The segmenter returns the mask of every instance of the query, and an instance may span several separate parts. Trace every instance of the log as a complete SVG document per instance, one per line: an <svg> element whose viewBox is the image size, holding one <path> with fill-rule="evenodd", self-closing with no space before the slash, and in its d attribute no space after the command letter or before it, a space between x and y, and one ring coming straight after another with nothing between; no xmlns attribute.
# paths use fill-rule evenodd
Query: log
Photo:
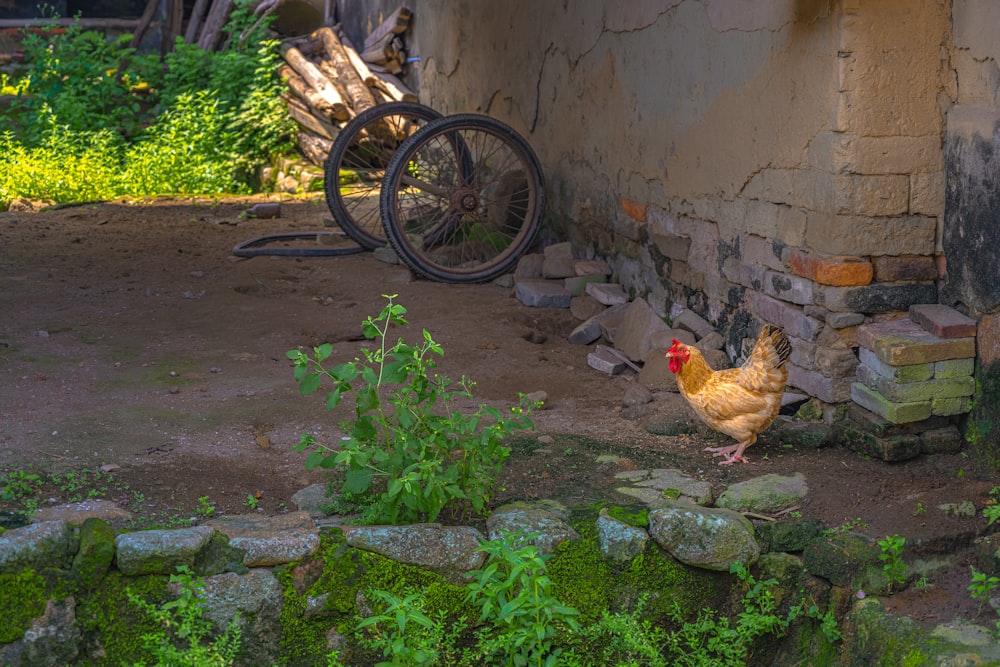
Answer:
<svg viewBox="0 0 1000 667"><path fill-rule="evenodd" d="M298 144L300 149L308 160L318 167L323 168L332 146L332 142L322 137L303 131L298 131Z"/></svg>
<svg viewBox="0 0 1000 667"><path fill-rule="evenodd" d="M363 47L363 51L367 51L375 45L385 43L387 35L398 35L403 33L408 29L410 20L412 16L412 11L405 7L399 7L386 19L369 34L364 41Z"/></svg>
<svg viewBox="0 0 1000 667"><path fill-rule="evenodd" d="M357 114L377 105L374 98L359 74L352 65L350 60L342 44L330 27L325 27L316 31L324 47L325 53L336 74L336 79L345 89L353 110Z"/></svg>
<svg viewBox="0 0 1000 667"><path fill-rule="evenodd" d="M333 119L333 107L314 89L288 65L282 65L278 71L279 76L285 80L291 92L310 108L311 113L321 117L329 119Z"/></svg>
<svg viewBox="0 0 1000 667"><path fill-rule="evenodd" d="M208 0L196 0L185 32L184 39L185 43L190 44L195 43L199 34L199 30L205 17L205 13L208 5Z"/></svg>
<svg viewBox="0 0 1000 667"><path fill-rule="evenodd" d="M346 36L342 31L336 29L336 33L352 66L367 87L375 87L377 80L376 76L370 70L365 62Z"/></svg>
<svg viewBox="0 0 1000 667"><path fill-rule="evenodd" d="M215 49L218 44L220 38L221 30L227 21L233 6L233 0L214 0L205 20L203 29L197 43L200 48L207 51L211 51Z"/></svg>
<svg viewBox="0 0 1000 667"><path fill-rule="evenodd" d="M394 75L387 73L380 73L373 73L377 80L374 86L381 90L390 98L395 101L419 102L418 96Z"/></svg>
<svg viewBox="0 0 1000 667"><path fill-rule="evenodd" d="M330 106L330 116L338 120L346 120L350 117L350 113L342 97L333 84L320 70L315 64L305 58L298 49L284 42L280 48L281 55L301 78Z"/></svg>
<svg viewBox="0 0 1000 667"><path fill-rule="evenodd" d="M383 67L387 71L394 74L401 72L406 58L401 38L397 35L389 33L385 36L384 40L364 50L361 54L362 59L371 64ZM372 67L373 71L377 71L377 67Z"/></svg>
<svg viewBox="0 0 1000 667"><path fill-rule="evenodd" d="M302 128L329 140L334 140L339 132L338 128L328 121L313 114L309 106L294 96L286 94L282 97L286 100L286 105L290 117L298 123Z"/></svg>

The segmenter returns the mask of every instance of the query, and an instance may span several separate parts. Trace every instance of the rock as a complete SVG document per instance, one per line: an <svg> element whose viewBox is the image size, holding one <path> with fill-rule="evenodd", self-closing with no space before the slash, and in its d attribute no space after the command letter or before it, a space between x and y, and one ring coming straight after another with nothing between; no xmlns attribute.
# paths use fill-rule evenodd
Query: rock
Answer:
<svg viewBox="0 0 1000 667"><path fill-rule="evenodd" d="M767 432L769 438L771 433L783 443L791 445L797 449L816 449L834 444L834 430L832 426L818 421L786 421L779 418Z"/></svg>
<svg viewBox="0 0 1000 667"><path fill-rule="evenodd" d="M253 205L245 211L248 218L268 219L272 219L281 217L281 204L278 202L264 202Z"/></svg>
<svg viewBox="0 0 1000 667"><path fill-rule="evenodd" d="M764 514L772 514L796 505L807 495L808 489L805 478L800 472L792 476L783 476L775 474L769 474L731 485L722 493L716 501L717 506L738 511L746 511Z"/></svg>
<svg viewBox="0 0 1000 667"><path fill-rule="evenodd" d="M79 525L90 518L98 518L110 522L123 523L132 520L132 514L111 501L90 499L81 502L40 508L33 515L32 522L55 521L63 521L75 525Z"/></svg>
<svg viewBox="0 0 1000 667"><path fill-rule="evenodd" d="M307 512L312 517L322 517L327 515L325 508L330 505L331 501L327 494L327 485L323 484L314 484L300 490L291 496L290 500L296 506L298 510Z"/></svg>
<svg viewBox="0 0 1000 667"><path fill-rule="evenodd" d="M315 553L321 544L315 523L307 512L300 511L278 516L242 515L219 517L207 523L206 527L212 528L229 537L231 546L246 551L242 564L247 567L273 566L293 562Z"/></svg>
<svg viewBox="0 0 1000 667"><path fill-rule="evenodd" d="M624 304L628 302L628 296L620 285L616 283L589 283L586 288L586 294L591 296L604 305L609 306Z"/></svg>
<svg viewBox="0 0 1000 667"><path fill-rule="evenodd" d="M546 409L546 403L548 400L548 394L543 390L536 390L538 391L529 392L524 395L525 400L531 403L537 403L541 404L540 409Z"/></svg>
<svg viewBox="0 0 1000 667"><path fill-rule="evenodd" d="M715 328L695 312L687 309L685 309L673 318L672 323L674 327L692 332L699 338L703 338L715 332Z"/></svg>
<svg viewBox="0 0 1000 667"><path fill-rule="evenodd" d="M573 256L572 244L567 242L553 244L545 247L543 252L542 277L547 279L556 278L565 278L576 275L575 270L575 260Z"/></svg>
<svg viewBox="0 0 1000 667"><path fill-rule="evenodd" d="M619 492L637 498L653 509L670 505L673 500L687 500L698 505L709 505L712 501L712 487L709 482L695 479L676 469L653 469L620 472L614 476L616 480L629 482L633 488L625 487L615 489Z"/></svg>
<svg viewBox="0 0 1000 667"><path fill-rule="evenodd" d="M601 327L602 335L609 343L613 344L617 335L617 332L624 318L625 313L628 308L628 303L611 306L598 316L598 321Z"/></svg>
<svg viewBox="0 0 1000 667"><path fill-rule="evenodd" d="M581 276L572 276L564 278L564 288L568 291L575 297L584 295L586 286L592 283L602 283L606 282L606 276L598 274L590 274Z"/></svg>
<svg viewBox="0 0 1000 667"><path fill-rule="evenodd" d="M544 261L544 255L540 253L532 253L523 255L519 260L514 272L514 277L515 281L531 279L540 279L542 276L542 265Z"/></svg>
<svg viewBox="0 0 1000 667"><path fill-rule="evenodd" d="M733 364L726 353L721 350L709 349L703 351L703 356L710 367L714 370L721 370L733 367Z"/></svg>
<svg viewBox="0 0 1000 667"><path fill-rule="evenodd" d="M653 399L652 391L640 384L632 384L627 388L623 397L622 404L624 407L628 407L650 403Z"/></svg>
<svg viewBox="0 0 1000 667"><path fill-rule="evenodd" d="M503 532L527 534L537 532L542 534L532 541L543 553L552 553L558 544L564 541L581 539L579 535L567 522L569 514L565 507L555 501L545 501L529 502L519 501L504 505L496 509L487 520L487 532L490 540L500 539Z"/></svg>
<svg viewBox="0 0 1000 667"><path fill-rule="evenodd" d="M609 308L589 295L584 295L572 298L570 304L570 310L572 315L578 320L585 321Z"/></svg>
<svg viewBox="0 0 1000 667"><path fill-rule="evenodd" d="M32 568L36 570L42 570L46 568L56 568L63 569L68 567L72 556L70 528L66 521L59 520L36 523L11 530L0 531L0 573L15 573L24 568Z"/></svg>
<svg viewBox="0 0 1000 667"><path fill-rule="evenodd" d="M740 514L727 509L705 508L679 501L670 501L660 509L652 510L649 514L649 533L657 543L682 563L698 568L728 572L733 563L741 563L748 567L757 562L761 552L754 536L752 524Z"/></svg>
<svg viewBox="0 0 1000 667"><path fill-rule="evenodd" d="M606 262L599 260L577 260L574 265L576 275L580 276L595 275L609 276L613 273L610 267Z"/></svg>
<svg viewBox="0 0 1000 667"><path fill-rule="evenodd" d="M203 582L204 598L204 617L211 621L218 631L224 631L236 614L240 614L238 625L241 629L240 651L244 655L253 656L257 664L278 664L282 650L281 641L282 627L280 618L283 600L282 586L269 568L256 568L242 575L230 572L204 578Z"/></svg>
<svg viewBox="0 0 1000 667"><path fill-rule="evenodd" d="M480 568L485 560L485 554L477 549L484 538L481 532L472 527L462 526L447 527L433 523L399 526L343 526L342 530L348 545L383 555L396 561L425 568L441 574L454 583L463 583L467 572Z"/></svg>
<svg viewBox="0 0 1000 667"><path fill-rule="evenodd" d="M588 345L594 342L600 338L602 334L600 323L597 316L588 319L577 326L568 336L568 341L572 344Z"/></svg>
<svg viewBox="0 0 1000 667"><path fill-rule="evenodd" d="M675 374L669 370L669 361L666 357L667 348L653 348L647 353L647 357L637 379L640 384L653 391L667 391L674 392L678 391Z"/></svg>
<svg viewBox="0 0 1000 667"><path fill-rule="evenodd" d="M725 344L725 340L723 336L716 331L712 331L697 341L696 346L698 349L704 352L710 350L722 350Z"/></svg>
<svg viewBox="0 0 1000 667"><path fill-rule="evenodd" d="M868 567L877 562L876 558L879 551L871 539L864 535L853 533L838 533L812 541L803 552L803 564L810 573L825 579L835 586L857 588L859 573L863 573Z"/></svg>
<svg viewBox="0 0 1000 667"><path fill-rule="evenodd" d="M34 620L21 639L5 646L0 646L0 665L27 665L42 667L60 667L77 664L81 642L81 633L78 627L75 612L75 598L71 596L61 600L48 600L43 614Z"/></svg>
<svg viewBox="0 0 1000 667"><path fill-rule="evenodd" d="M640 299L632 302L628 307L616 332L614 340L615 347L633 361L645 361L650 351L653 347L652 338L655 331L669 331L670 327L659 317L645 301Z"/></svg>
<svg viewBox="0 0 1000 667"><path fill-rule="evenodd" d="M625 371L626 365L623 360L610 349L602 345L597 345L594 351L588 354L587 359L588 365L596 370L612 375L617 375Z"/></svg>
<svg viewBox="0 0 1000 667"><path fill-rule="evenodd" d="M821 537L823 529L822 523L817 519L787 519L771 522L764 522L756 526L756 530L763 552L802 552L810 542Z"/></svg>
<svg viewBox="0 0 1000 667"><path fill-rule="evenodd" d="M572 296L565 288L562 281L542 280L523 280L516 283L515 290L515 297L524 305L530 307L565 308L569 307Z"/></svg>
<svg viewBox="0 0 1000 667"><path fill-rule="evenodd" d="M195 526L195 527L173 530L153 530L119 534L115 540L117 568L125 575L134 576L149 574L174 574L178 565L192 566L199 551L209 543L215 531L210 526Z"/></svg>
<svg viewBox="0 0 1000 667"><path fill-rule="evenodd" d="M397 255L393 248L387 245L374 249L372 254L374 258L382 262L393 265L397 265L400 263Z"/></svg>
<svg viewBox="0 0 1000 667"><path fill-rule="evenodd" d="M96 518L89 518L82 523L80 530L80 545L73 561L72 570L84 584L87 589L92 590L103 578L111 566L115 557L114 532L110 525L104 520Z"/></svg>
<svg viewBox="0 0 1000 667"><path fill-rule="evenodd" d="M629 525L610 516L605 508L601 508L597 523L597 532L601 553L606 557L614 561L628 562L643 551L649 538L648 533L643 529Z"/></svg>
<svg viewBox="0 0 1000 667"><path fill-rule="evenodd" d="M676 340L687 345L695 345L695 336L688 331L670 328L662 329L659 328L651 333L650 338L650 343L651 347L656 348L668 349L673 345L673 341Z"/></svg>

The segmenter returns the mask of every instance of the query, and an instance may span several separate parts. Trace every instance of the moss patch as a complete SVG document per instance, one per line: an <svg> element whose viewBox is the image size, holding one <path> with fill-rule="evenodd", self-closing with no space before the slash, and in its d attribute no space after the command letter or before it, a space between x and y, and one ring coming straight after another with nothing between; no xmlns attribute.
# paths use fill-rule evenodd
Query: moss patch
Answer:
<svg viewBox="0 0 1000 667"><path fill-rule="evenodd" d="M0 598L0 616L4 621L0 626L0 645L21 639L33 620L41 616L45 611L47 598L47 587L44 579L31 569L26 569L16 574L0 574L0 590L3 594Z"/></svg>
<svg viewBox="0 0 1000 667"><path fill-rule="evenodd" d="M103 655L97 663L111 665L134 664L147 657L141 639L142 635L156 631L159 627L155 622L138 611L128 598L128 590L150 603L159 606L170 599L167 590L168 576L127 577L113 570L103 580L98 588L91 594L77 601L76 613L78 626L83 634L89 655Z"/></svg>

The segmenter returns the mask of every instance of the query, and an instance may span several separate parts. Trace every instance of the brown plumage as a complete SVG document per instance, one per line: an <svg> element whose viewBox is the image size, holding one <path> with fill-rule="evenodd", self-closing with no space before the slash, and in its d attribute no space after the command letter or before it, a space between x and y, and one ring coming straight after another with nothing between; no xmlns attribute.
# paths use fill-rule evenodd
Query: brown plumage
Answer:
<svg viewBox="0 0 1000 667"><path fill-rule="evenodd" d="M680 393L696 413L708 426L737 440L737 445L706 449L715 455L728 457L719 464L730 464L738 461L747 462L743 455L744 450L756 442L757 436L773 422L779 411L788 373L785 363L792 351L784 330L765 324L749 357L741 367L716 371L709 366L698 349L681 343L675 339L667 354L671 371L675 373Z"/></svg>

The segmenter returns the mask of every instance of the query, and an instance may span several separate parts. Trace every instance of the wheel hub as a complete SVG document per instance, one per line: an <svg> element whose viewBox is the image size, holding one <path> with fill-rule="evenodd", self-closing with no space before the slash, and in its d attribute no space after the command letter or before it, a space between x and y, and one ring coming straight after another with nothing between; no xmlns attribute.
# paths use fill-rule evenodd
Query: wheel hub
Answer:
<svg viewBox="0 0 1000 667"><path fill-rule="evenodd" d="M479 194L470 188L459 188L451 194L451 202L454 209L464 213L469 213L475 211L479 208Z"/></svg>

